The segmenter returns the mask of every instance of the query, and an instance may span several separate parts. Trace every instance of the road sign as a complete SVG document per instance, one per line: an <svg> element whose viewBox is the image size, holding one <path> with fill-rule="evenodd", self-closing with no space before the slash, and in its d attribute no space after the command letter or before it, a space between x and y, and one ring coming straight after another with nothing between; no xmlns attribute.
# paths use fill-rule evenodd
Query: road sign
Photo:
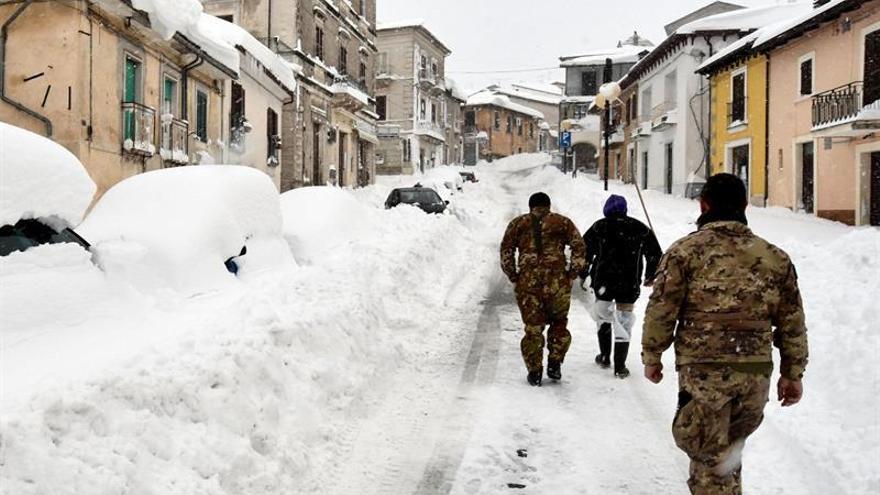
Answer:
<svg viewBox="0 0 880 495"><path fill-rule="evenodd" d="M560 138L560 147L564 149L572 148L571 147L571 134L569 131L565 131L561 133Z"/></svg>

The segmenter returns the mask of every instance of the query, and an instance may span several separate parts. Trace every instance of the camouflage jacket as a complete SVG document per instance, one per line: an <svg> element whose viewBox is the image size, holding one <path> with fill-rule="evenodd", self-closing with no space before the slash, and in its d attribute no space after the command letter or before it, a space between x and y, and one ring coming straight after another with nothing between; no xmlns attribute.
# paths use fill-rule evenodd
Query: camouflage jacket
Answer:
<svg viewBox="0 0 880 495"><path fill-rule="evenodd" d="M539 289L550 282L567 276L573 279L586 268L585 244L577 228L569 218L550 212L548 208L536 208L533 212L517 217L508 226L501 245L501 265L504 272L511 281L516 281L518 288L529 290ZM571 247L571 262L567 261L565 249L567 245Z"/></svg>
<svg viewBox="0 0 880 495"><path fill-rule="evenodd" d="M794 379L800 378L805 370L808 354L805 321L795 268L786 253L753 234L747 226L738 222L713 222L675 243L661 260L645 317L642 340L644 364L659 364L662 352L675 342L676 365L703 363L772 363L772 345L780 349L782 375Z"/></svg>

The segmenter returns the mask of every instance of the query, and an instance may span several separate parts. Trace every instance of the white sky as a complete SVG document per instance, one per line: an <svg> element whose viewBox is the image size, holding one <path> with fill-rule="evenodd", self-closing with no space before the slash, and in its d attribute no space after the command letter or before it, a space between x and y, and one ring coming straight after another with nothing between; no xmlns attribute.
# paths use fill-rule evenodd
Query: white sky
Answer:
<svg viewBox="0 0 880 495"><path fill-rule="evenodd" d="M420 18L425 20L428 28L454 51L447 63L447 76L454 79L469 92L495 82L516 81L551 82L563 79L560 69L514 73L492 74L465 74L475 72L556 67L559 56L583 53L593 49L612 47L636 30L656 44L665 38L664 25L711 2L711 0L613 0L607 1L585 0L377 0L379 23ZM788 0L727 0L745 6L753 6L783 3Z"/></svg>

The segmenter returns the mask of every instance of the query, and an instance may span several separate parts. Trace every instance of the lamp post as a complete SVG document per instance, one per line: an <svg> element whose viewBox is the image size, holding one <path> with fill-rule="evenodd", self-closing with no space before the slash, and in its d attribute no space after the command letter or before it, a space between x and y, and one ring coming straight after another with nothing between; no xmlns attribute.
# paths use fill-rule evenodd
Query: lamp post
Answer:
<svg viewBox="0 0 880 495"><path fill-rule="evenodd" d="M604 138L604 189L608 192L608 179L610 171L610 137L612 133L611 118L611 108L613 104L619 97L622 91L620 86L617 82L612 82L613 72L613 59L607 58L605 63L604 72L604 83L600 88L597 96L596 103L600 108L604 108L605 119L603 128Z"/></svg>

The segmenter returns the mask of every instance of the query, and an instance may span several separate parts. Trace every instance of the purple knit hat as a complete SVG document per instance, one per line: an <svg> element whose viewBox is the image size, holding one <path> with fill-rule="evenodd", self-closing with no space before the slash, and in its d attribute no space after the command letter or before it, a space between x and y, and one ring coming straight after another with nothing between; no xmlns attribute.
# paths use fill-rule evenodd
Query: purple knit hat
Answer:
<svg viewBox="0 0 880 495"><path fill-rule="evenodd" d="M605 204L603 212L605 217L620 216L625 216L627 213L627 202L624 197L617 195L611 195Z"/></svg>

